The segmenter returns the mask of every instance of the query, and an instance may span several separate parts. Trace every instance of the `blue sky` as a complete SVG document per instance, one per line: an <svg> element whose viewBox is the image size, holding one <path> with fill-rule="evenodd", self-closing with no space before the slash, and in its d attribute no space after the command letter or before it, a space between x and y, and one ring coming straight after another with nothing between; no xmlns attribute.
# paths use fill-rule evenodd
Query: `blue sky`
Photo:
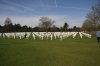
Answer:
<svg viewBox="0 0 100 66"><path fill-rule="evenodd" d="M85 19L87 13L89 12L92 5L96 4L97 0L0 0L0 25L4 25L4 22L6 18L7 17L11 18L11 19L14 24L16 23L20 23L22 25L27 25L33 27L38 25L39 21L39 20L42 16L46 16L56 21L55 25L59 26L63 26L64 22L66 21L69 25L70 27L75 26L81 26L83 22Z"/></svg>

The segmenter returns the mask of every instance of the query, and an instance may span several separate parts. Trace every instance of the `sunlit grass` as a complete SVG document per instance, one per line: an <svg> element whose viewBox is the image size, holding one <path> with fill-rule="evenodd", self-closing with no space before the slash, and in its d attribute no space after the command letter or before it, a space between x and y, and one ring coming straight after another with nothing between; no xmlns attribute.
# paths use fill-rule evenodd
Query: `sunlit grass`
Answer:
<svg viewBox="0 0 100 66"><path fill-rule="evenodd" d="M9 39L5 38L7 39L0 38L0 66L100 66L100 45L99 45L100 43L97 43L96 39L95 37L91 38L83 37L82 40L79 36L73 39L72 37L67 38L63 40L62 41L58 39L54 40L50 40L44 39L43 41L39 39L33 40L35 39L29 38L31 39Z"/></svg>

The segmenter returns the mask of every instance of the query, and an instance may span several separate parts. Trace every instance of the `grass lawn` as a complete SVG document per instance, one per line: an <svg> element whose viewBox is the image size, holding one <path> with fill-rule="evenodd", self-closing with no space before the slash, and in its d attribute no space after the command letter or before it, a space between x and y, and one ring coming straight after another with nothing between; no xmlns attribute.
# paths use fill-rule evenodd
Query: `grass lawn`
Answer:
<svg viewBox="0 0 100 66"><path fill-rule="evenodd" d="M68 37L70 38L67 38L63 40L62 41L58 39L54 40L50 41L52 40L46 40L46 39L42 41L43 40L36 39L36 40L29 38L31 39L6 39L8 38L4 39L0 38L0 66L100 66L100 43L97 43L96 38L94 37L90 38L84 37L82 39L79 37L74 38L74 40L72 37Z"/></svg>

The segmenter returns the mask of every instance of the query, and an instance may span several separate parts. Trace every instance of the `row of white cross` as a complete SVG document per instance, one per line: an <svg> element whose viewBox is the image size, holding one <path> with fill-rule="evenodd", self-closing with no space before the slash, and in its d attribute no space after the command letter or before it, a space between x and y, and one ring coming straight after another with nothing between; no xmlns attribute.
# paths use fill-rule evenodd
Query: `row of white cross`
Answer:
<svg viewBox="0 0 100 66"><path fill-rule="evenodd" d="M20 39L24 38L28 39L32 34L32 36L35 41L36 37L37 37L41 39L42 40L44 40L44 38L49 39L50 37L50 41L51 40L55 39L60 38L60 40L62 40L66 38L66 37L73 36L71 37L75 38L77 34L78 34L82 39L84 35L85 36L89 38L91 38L91 35L83 32L18 32L14 33L0 33L0 37L7 38L5 37L10 38L15 38L13 39L17 38L21 38ZM25 35L26 35L26 36L25 37Z"/></svg>

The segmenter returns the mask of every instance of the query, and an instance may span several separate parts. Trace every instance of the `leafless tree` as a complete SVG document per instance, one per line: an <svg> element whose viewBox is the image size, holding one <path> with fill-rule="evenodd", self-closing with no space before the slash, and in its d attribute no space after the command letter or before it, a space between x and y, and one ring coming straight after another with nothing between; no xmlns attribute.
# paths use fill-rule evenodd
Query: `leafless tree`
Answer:
<svg viewBox="0 0 100 66"><path fill-rule="evenodd" d="M90 30L92 29L92 31L96 31L98 27L99 29L100 27L100 2L97 3L99 4L95 4L97 5L92 6L91 11L88 13L86 18L87 18L84 22L82 26L83 30L85 27L85 29ZM91 26L91 27L90 28L90 26ZM86 27L87 27L87 28L86 29Z"/></svg>
<svg viewBox="0 0 100 66"><path fill-rule="evenodd" d="M47 17L41 17L39 25L39 27L43 28L45 32L46 31L47 32L50 27L52 27L55 21Z"/></svg>

